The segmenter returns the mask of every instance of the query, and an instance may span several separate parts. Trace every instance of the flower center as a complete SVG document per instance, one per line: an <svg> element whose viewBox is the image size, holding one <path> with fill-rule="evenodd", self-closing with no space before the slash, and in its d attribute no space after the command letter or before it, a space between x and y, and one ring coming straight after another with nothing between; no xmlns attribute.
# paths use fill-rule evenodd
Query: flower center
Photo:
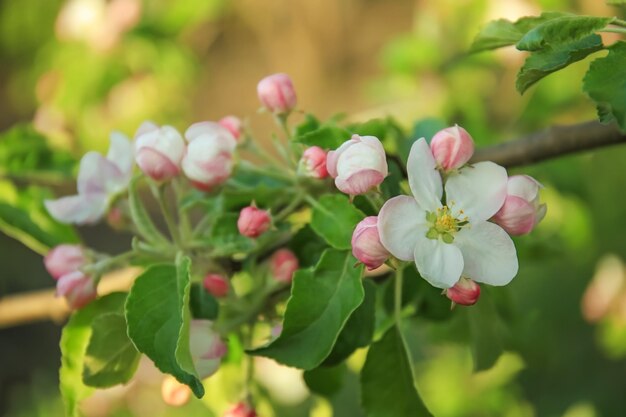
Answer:
<svg viewBox="0 0 626 417"><path fill-rule="evenodd" d="M460 219L453 215L451 210L448 206L444 206L437 209L436 212L427 212L426 218L431 227L429 229L426 234L426 237L430 239L437 239L441 238L445 243L452 243L454 240L454 235L464 226L468 224L467 217ZM460 215L464 214L463 213L462 209L459 214Z"/></svg>

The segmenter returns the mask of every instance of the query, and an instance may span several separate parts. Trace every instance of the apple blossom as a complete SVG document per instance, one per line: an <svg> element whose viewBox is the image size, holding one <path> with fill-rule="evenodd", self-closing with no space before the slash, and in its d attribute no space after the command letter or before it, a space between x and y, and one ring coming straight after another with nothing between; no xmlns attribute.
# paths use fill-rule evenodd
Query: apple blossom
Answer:
<svg viewBox="0 0 626 417"><path fill-rule="evenodd" d="M185 143L181 135L174 127L166 125L161 127L151 122L145 121L138 129L135 135L135 156L137 164L144 173L156 181L166 181L178 175L180 170L181 161L185 153Z"/></svg>
<svg viewBox="0 0 626 417"><path fill-rule="evenodd" d="M258 98L266 109L275 114L282 115L290 113L295 107L297 103L297 99L294 87L291 79L287 74L281 73L277 73L264 78L258 83L257 88Z"/></svg>
<svg viewBox="0 0 626 417"><path fill-rule="evenodd" d="M369 216L357 224L353 233L351 242L353 255L370 270L376 269L386 261L390 255L386 248L381 243L377 225L378 221L377 216Z"/></svg>
<svg viewBox="0 0 626 417"><path fill-rule="evenodd" d="M255 238L267 231L271 225L271 218L269 212L258 208L252 205L246 207L241 210L237 223L238 229L241 234L248 237Z"/></svg>
<svg viewBox="0 0 626 417"><path fill-rule="evenodd" d="M291 250L283 248L278 250L272 255L270 263L271 274L277 281L285 283L290 283L296 270L299 268L299 262L296 256Z"/></svg>
<svg viewBox="0 0 626 417"><path fill-rule="evenodd" d="M86 305L97 297L97 294L94 280L89 276L78 270L77 270L72 272L65 274L58 279L56 289L56 295L65 297L68 304L71 309L79 309Z"/></svg>
<svg viewBox="0 0 626 417"><path fill-rule="evenodd" d="M82 246L69 244L61 244L51 249L44 258L44 264L47 270L54 279L57 280L62 276L77 270L82 266L87 263L87 257Z"/></svg>
<svg viewBox="0 0 626 417"><path fill-rule="evenodd" d="M203 280L203 285L207 292L218 298L224 297L229 291L229 287L228 280L224 276L214 273L210 273L212 274L207 274Z"/></svg>
<svg viewBox="0 0 626 417"><path fill-rule="evenodd" d="M382 183L388 173L388 168L384 149L379 139L373 136L365 136L353 135L351 139L345 142L337 149L328 153L327 158L327 170L331 177L335 178L335 183L338 189L344 193L351 195L363 194Z"/></svg>
<svg viewBox="0 0 626 417"><path fill-rule="evenodd" d="M238 143L228 129L215 122L206 121L192 124L185 133L185 137L188 141L187 152L182 161L182 167L185 174L196 188L205 191L210 191L216 186L226 181L232 172L233 162L233 153Z"/></svg>
<svg viewBox="0 0 626 417"><path fill-rule="evenodd" d="M445 289L454 286L462 276L491 285L506 285L514 278L518 269L517 255L511 238L500 226L487 221L501 208L506 196L507 173L504 168L491 162L482 162L463 168L449 176L445 184L446 203L442 203L444 186L441 175L436 169L436 161L424 138L413 143L407 163L409 186L414 197L398 196L386 201L378 216L378 228L383 245L396 257L405 261L414 260L420 275L434 286Z"/></svg>
<svg viewBox="0 0 626 417"><path fill-rule="evenodd" d="M191 390L188 385L181 383L174 377L170 375L166 375L162 382L161 389L161 395L164 402L168 405L178 407L185 405L189 400L191 396Z"/></svg>
<svg viewBox="0 0 626 417"><path fill-rule="evenodd" d="M257 414L254 409L244 402L240 402L228 410L226 412L222 417L257 417Z"/></svg>
<svg viewBox="0 0 626 417"><path fill-rule="evenodd" d="M461 279L453 286L445 290L446 297L456 304L467 306L474 305L478 300L480 296L480 286L472 280L461 276Z"/></svg>
<svg viewBox="0 0 626 417"><path fill-rule="evenodd" d="M213 375L218 369L222 358L227 352L227 347L216 332L212 329L212 322L208 320L192 320L190 324L190 350L193 362L199 377L203 379Z"/></svg>
<svg viewBox="0 0 626 417"><path fill-rule="evenodd" d="M218 124L227 129L232 135L237 142L239 142L242 134L243 134L243 123L239 118L235 116L230 115L224 117L218 121Z"/></svg>
<svg viewBox="0 0 626 417"><path fill-rule="evenodd" d="M527 175L516 175L509 177L507 184L507 195L504 204L497 213L493 216L492 221L497 224L512 235L521 235L529 233L542 220L546 213L546 204L539 204L539 191L542 186L539 182Z"/></svg>
<svg viewBox="0 0 626 417"><path fill-rule="evenodd" d="M326 164L327 153L321 148L317 146L312 146L305 150L298 164L298 173L301 175L321 179L327 177L328 175Z"/></svg>
<svg viewBox="0 0 626 417"><path fill-rule="evenodd" d="M78 194L57 199L44 201L45 207L52 217L63 223L69 223L82 225L95 223L103 217L112 199L127 188L132 176L133 158L132 145L126 136L114 131L110 136L110 147L106 158L100 154L92 151L85 154L80 161L77 183Z"/></svg>
<svg viewBox="0 0 626 417"><path fill-rule="evenodd" d="M472 138L466 130L456 124L455 126L444 129L436 133L433 137L430 144L431 149L438 166L447 171L457 169L467 163L473 154L474 150L474 143Z"/></svg>

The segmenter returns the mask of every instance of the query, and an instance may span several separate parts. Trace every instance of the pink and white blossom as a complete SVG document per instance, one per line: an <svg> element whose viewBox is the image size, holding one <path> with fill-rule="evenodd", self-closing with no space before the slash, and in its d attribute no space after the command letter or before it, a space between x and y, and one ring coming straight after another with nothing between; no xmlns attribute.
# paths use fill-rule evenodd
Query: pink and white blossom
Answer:
<svg viewBox="0 0 626 417"><path fill-rule="evenodd" d="M378 221L377 216L369 216L357 224L353 233L351 242L353 255L370 270L378 268L388 259L390 255L386 248L381 243L377 225Z"/></svg>
<svg viewBox="0 0 626 417"><path fill-rule="evenodd" d="M235 140L239 142L241 137L243 133L243 122L238 117L231 115L224 117L218 121L218 124L227 129L232 135Z"/></svg>
<svg viewBox="0 0 626 417"><path fill-rule="evenodd" d="M160 127L152 122L147 121L140 126L135 135L135 156L137 164L144 173L156 181L166 181L178 175L180 171L181 162L185 152L185 143L181 135L174 127L166 125Z"/></svg>
<svg viewBox="0 0 626 417"><path fill-rule="evenodd" d="M436 133L433 137L430 144L431 149L438 166L446 171L457 169L467 163L473 154L474 150L474 142L472 138L466 130L456 124L455 126L444 129Z"/></svg>
<svg viewBox="0 0 626 417"><path fill-rule="evenodd" d="M394 256L405 261L413 260L421 276L433 286L446 289L455 285L462 276L491 285L507 285L518 272L518 262L515 248L510 237L500 226L487 221L500 209L506 197L507 189L507 174L504 168L491 162L482 162L463 168L449 176L445 184L446 202L442 203L444 185L434 157L426 141L422 138L415 142L411 149L407 164L409 184L413 196L398 196L386 201L378 216L378 228L383 245Z"/></svg>
<svg viewBox="0 0 626 417"><path fill-rule="evenodd" d="M290 283L293 279L294 272L299 268L299 261L293 252L288 249L284 248L276 251L271 257L270 266L271 273L275 280L285 283Z"/></svg>
<svg viewBox="0 0 626 417"><path fill-rule="evenodd" d="M455 304L470 306L475 304L478 300L480 296L480 286L472 280L461 276L461 279L453 286L447 289L445 293L447 298L451 300Z"/></svg>
<svg viewBox="0 0 626 417"><path fill-rule="evenodd" d="M231 175L233 167L233 156L237 143L230 131L219 124L214 122L206 121L192 124L185 133L185 137L188 141L187 152L182 161L182 167L185 174L196 188L205 191L210 191L227 180Z"/></svg>
<svg viewBox="0 0 626 417"><path fill-rule="evenodd" d="M238 231L244 236L255 238L267 231L271 225L271 217L268 211L260 209L253 205L245 207L241 211L237 223Z"/></svg>
<svg viewBox="0 0 626 417"><path fill-rule="evenodd" d="M54 279L57 280L64 275L75 271L87 263L88 259L82 246L70 244L61 244L51 249L44 258L44 264L47 270Z"/></svg>
<svg viewBox="0 0 626 417"><path fill-rule="evenodd" d="M221 359L227 352L227 346L221 339L218 333L213 330L212 322L208 320L192 320L190 324L190 350L193 362L197 373L200 379L204 379L214 374L218 369L221 363Z"/></svg>
<svg viewBox="0 0 626 417"><path fill-rule="evenodd" d="M290 113L295 107L297 103L297 96L291 79L287 74L281 73L277 73L264 78L257 84L257 91L258 97L263 106L269 111L275 114L282 115Z"/></svg>
<svg viewBox="0 0 626 417"><path fill-rule="evenodd" d="M325 178L329 175L326 166L327 152L317 146L312 146L305 150L298 164L298 174L305 176L320 179Z"/></svg>
<svg viewBox="0 0 626 417"><path fill-rule="evenodd" d="M106 158L102 155L93 151L86 153L80 161L77 183L77 194L53 200L46 200L44 204L51 216L62 223L69 223L81 225L94 223L100 220L106 212L112 199L127 188L132 176L133 158L133 151L131 143L126 136L118 132L113 132L110 137L110 147Z"/></svg>
<svg viewBox="0 0 626 417"><path fill-rule="evenodd" d="M338 189L344 193L351 195L363 194L382 183L389 172L384 149L379 139L373 136L365 136L353 135L351 139L345 142L337 149L328 153L327 158L327 170L331 177L335 178L335 183Z"/></svg>
<svg viewBox="0 0 626 417"><path fill-rule="evenodd" d="M72 272L65 274L58 279L56 289L56 295L64 297L71 309L80 309L96 298L97 294L95 283L91 277L79 270L77 270Z"/></svg>
<svg viewBox="0 0 626 417"><path fill-rule="evenodd" d="M543 186L532 177L525 175L517 175L509 177L507 184L507 195L504 204L497 213L493 216L492 221L500 226L511 235L523 235L531 232L534 228L544 217L546 213L546 204L540 204L539 191Z"/></svg>

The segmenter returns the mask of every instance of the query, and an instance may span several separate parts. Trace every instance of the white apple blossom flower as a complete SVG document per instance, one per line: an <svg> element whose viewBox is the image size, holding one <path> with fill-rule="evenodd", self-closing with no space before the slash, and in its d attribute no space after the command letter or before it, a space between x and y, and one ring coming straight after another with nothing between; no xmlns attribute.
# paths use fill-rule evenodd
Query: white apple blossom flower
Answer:
<svg viewBox="0 0 626 417"><path fill-rule="evenodd" d="M93 224L103 217L113 196L118 194L127 188L132 176L133 158L133 148L127 137L119 132L113 132L110 136L110 147L106 157L94 151L89 152L84 155L80 163L77 184L78 194L44 202L46 208L52 217L63 223L84 224Z"/></svg>
<svg viewBox="0 0 626 417"><path fill-rule="evenodd" d="M463 168L448 177L445 186L445 199L443 203L444 189L442 178L436 167L436 162L427 142L423 138L413 143L407 165L409 183L413 196L398 196L386 201L378 216L378 228L383 245L397 258L406 261L414 260L420 275L432 285L439 288L451 288L464 276L475 281L498 286L508 284L518 272L518 262L514 245L508 234L499 226L488 221L503 205L507 191L507 174L504 168L492 162L481 162Z"/></svg>

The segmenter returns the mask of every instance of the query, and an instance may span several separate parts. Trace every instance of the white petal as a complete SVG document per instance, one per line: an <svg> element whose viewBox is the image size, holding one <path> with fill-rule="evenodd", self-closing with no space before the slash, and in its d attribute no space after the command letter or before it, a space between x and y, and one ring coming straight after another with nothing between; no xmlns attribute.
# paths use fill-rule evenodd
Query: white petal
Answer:
<svg viewBox="0 0 626 417"><path fill-rule="evenodd" d="M95 194L99 193L110 194L120 192L126 182L126 178L115 164L98 153L93 151L85 154L81 160L79 170L77 182L78 194Z"/></svg>
<svg viewBox="0 0 626 417"><path fill-rule="evenodd" d="M492 162L480 162L462 169L459 173L450 177L446 183L447 204L454 210L464 210L464 215L469 218L470 223L479 222L489 219L503 206L507 191L507 174L504 168Z"/></svg>
<svg viewBox="0 0 626 417"><path fill-rule="evenodd" d="M463 255L465 267L462 274L476 281L497 286L506 285L514 278L518 271L518 260L513 242L507 233L498 225L488 222L479 222L461 230L455 237L454 243L458 245Z"/></svg>
<svg viewBox="0 0 626 417"><path fill-rule="evenodd" d="M60 222L71 224L89 224L94 223L100 219L105 213L107 206L107 198L106 194L91 194L89 195L77 195L65 197L55 200L48 200L44 201L45 206L51 216Z"/></svg>
<svg viewBox="0 0 626 417"><path fill-rule="evenodd" d="M378 229L381 241L384 247L393 255L397 258L405 261L409 261L413 259L413 254L417 241L421 237L425 237L428 227L425 220L426 213L422 210L414 199L408 196L397 196L387 201L382 207L378 216Z"/></svg>
<svg viewBox="0 0 626 417"><path fill-rule="evenodd" d="M441 200L443 189L441 176L436 167L436 163L429 146L423 137L414 143L411 148L407 163L408 178L410 187L414 197L420 206L425 210L433 212L441 205Z"/></svg>
<svg viewBox="0 0 626 417"><path fill-rule="evenodd" d="M519 197L529 202L533 202L537 198L540 188L544 188L541 184L533 178L527 175L515 175L508 178L507 189L507 194Z"/></svg>
<svg viewBox="0 0 626 417"><path fill-rule="evenodd" d="M112 132L110 135L110 146L107 155L107 159L115 164L123 175L127 178L131 176L134 157L133 152L133 147L127 136L119 132Z"/></svg>
<svg viewBox="0 0 626 417"><path fill-rule="evenodd" d="M464 265L463 257L458 247L454 244L448 244L438 239L429 239L422 235L418 241L414 251L414 257L417 268L421 276L429 282L432 286L443 289L452 287L457 283L461 276Z"/></svg>

